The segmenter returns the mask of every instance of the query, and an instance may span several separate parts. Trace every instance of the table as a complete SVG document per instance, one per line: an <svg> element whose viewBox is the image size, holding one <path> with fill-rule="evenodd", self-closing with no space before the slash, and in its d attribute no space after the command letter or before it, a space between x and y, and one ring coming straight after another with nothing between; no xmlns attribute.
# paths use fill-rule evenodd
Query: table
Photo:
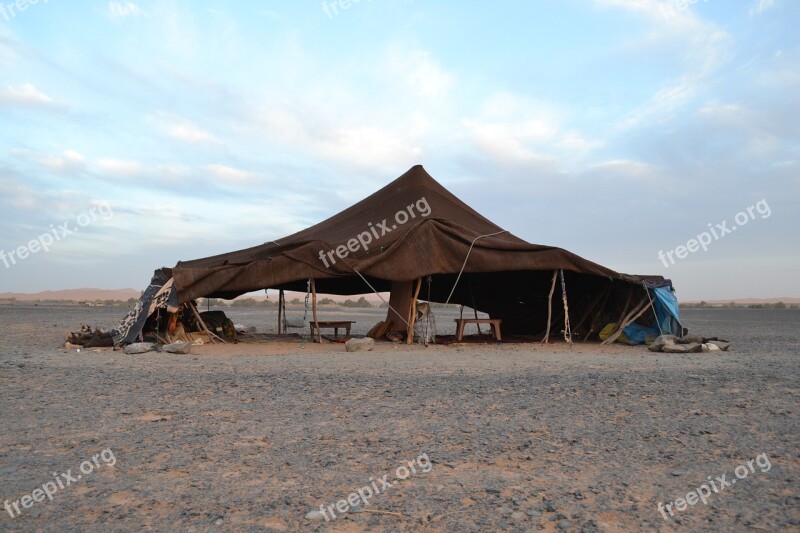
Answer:
<svg viewBox="0 0 800 533"><path fill-rule="evenodd" d="M500 341L502 340L501 335L500 327L502 320L500 319L482 319L475 318L471 319L454 319L457 324L456 340L460 342L463 338L463 333L465 324L490 324L494 338Z"/></svg>

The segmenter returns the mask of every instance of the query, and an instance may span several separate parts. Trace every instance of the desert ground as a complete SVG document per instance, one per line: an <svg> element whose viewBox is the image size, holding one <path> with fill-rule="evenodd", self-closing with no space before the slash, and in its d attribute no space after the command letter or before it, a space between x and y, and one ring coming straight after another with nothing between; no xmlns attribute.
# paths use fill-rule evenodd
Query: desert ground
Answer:
<svg viewBox="0 0 800 533"><path fill-rule="evenodd" d="M127 311L119 308L39 307L19 305L0 307L0 499L10 507L0 511L0 529L11 531L466 531L800 531L799 312L795 310L685 310L682 318L691 331L732 340L731 352L680 355L654 354L641 347L550 344L460 344L424 347L379 343L373 352L346 353L342 344L295 341L196 347L187 356L156 353L129 355L113 350L65 350L63 336L83 323L111 327ZM230 309L233 320L269 333L275 322L274 311ZM353 310L357 333L363 333L380 318L379 310ZM451 317L444 313L439 331L453 330Z"/></svg>

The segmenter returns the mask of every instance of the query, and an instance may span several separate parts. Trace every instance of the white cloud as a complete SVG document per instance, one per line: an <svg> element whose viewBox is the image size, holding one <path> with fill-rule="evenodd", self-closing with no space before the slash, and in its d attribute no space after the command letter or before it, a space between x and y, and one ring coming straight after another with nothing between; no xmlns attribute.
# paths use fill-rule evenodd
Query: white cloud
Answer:
<svg viewBox="0 0 800 533"><path fill-rule="evenodd" d="M140 173L143 167L141 163L137 161L111 158L97 159L96 166L101 173L106 174L125 177L134 175Z"/></svg>
<svg viewBox="0 0 800 533"><path fill-rule="evenodd" d="M258 176L251 172L220 164L214 164L208 165L205 168L215 179L228 184L239 185L243 185L251 183L257 180Z"/></svg>
<svg viewBox="0 0 800 533"><path fill-rule="evenodd" d="M25 84L17 86L8 85L6 89L0 91L0 105L9 104L36 106L50 106L55 103L51 97L40 91L32 84Z"/></svg>
<svg viewBox="0 0 800 533"><path fill-rule="evenodd" d="M60 157L58 156L45 156L40 159L40 161L43 165L56 172L64 172L82 167L85 162L85 157L77 151L69 150L65 150Z"/></svg>
<svg viewBox="0 0 800 533"><path fill-rule="evenodd" d="M418 95L427 98L442 98L447 96L454 85L454 77L443 68L426 50L408 50L402 49L398 46L389 48L387 64L391 76L399 78L408 88Z"/></svg>
<svg viewBox="0 0 800 533"><path fill-rule="evenodd" d="M210 143L219 143L219 140L213 135L196 124L189 120L170 113L157 112L149 118L163 133L172 138L178 140L191 143L205 144Z"/></svg>
<svg viewBox="0 0 800 533"><path fill-rule="evenodd" d="M771 9L775 6L775 0L754 0L754 5L747 14L751 17L760 15L767 11Z"/></svg>
<svg viewBox="0 0 800 533"><path fill-rule="evenodd" d="M144 13L139 6L132 2L122 2L110 1L108 7L109 14L111 18L123 18L131 16L138 16Z"/></svg>

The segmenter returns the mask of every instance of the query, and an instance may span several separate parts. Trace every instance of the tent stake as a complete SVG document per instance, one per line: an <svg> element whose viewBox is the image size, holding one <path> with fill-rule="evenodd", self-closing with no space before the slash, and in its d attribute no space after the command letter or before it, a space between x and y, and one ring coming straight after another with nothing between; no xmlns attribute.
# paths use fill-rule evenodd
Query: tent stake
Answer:
<svg viewBox="0 0 800 533"><path fill-rule="evenodd" d="M554 270L551 287L548 298L548 315L546 332L541 344L546 344L549 339L549 334L551 325L552 305L552 297L555 289L558 272L557 270Z"/></svg>

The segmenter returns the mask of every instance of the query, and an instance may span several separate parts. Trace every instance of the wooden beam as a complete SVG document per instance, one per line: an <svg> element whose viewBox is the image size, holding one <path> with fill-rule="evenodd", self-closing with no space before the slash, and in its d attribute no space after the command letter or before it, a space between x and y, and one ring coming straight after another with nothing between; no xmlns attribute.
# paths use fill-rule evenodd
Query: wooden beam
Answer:
<svg viewBox="0 0 800 533"><path fill-rule="evenodd" d="M552 305L552 297L554 293L555 288L557 279L558 271L554 270L551 287L548 298L548 315L546 332L541 344L547 343L549 339L549 334L551 325Z"/></svg>

